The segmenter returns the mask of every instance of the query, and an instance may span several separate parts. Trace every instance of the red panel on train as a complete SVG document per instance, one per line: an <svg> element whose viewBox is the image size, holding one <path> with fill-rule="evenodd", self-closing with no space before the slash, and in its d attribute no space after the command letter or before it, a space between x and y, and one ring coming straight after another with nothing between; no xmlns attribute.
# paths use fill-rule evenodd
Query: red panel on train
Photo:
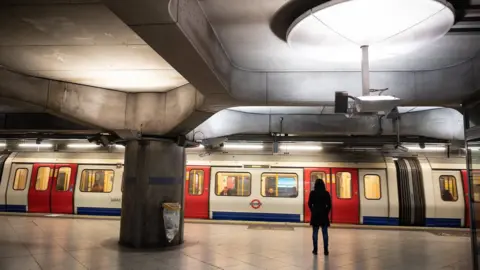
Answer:
<svg viewBox="0 0 480 270"><path fill-rule="evenodd" d="M360 211L358 173L357 169L340 168L342 169L334 168L331 171L331 180L332 210L332 220L334 223L338 223L359 224L359 219Z"/></svg>
<svg viewBox="0 0 480 270"><path fill-rule="evenodd" d="M186 172L185 195L185 218L190 218L209 219L209 197L210 167L198 166L188 166Z"/></svg>
<svg viewBox="0 0 480 270"><path fill-rule="evenodd" d="M316 179L323 179L325 183L327 183L327 179L329 178L330 174L330 169L328 168L306 168L304 174L304 219L306 223L309 223L311 218L311 213L308 207L308 202L311 189L312 190L313 190ZM327 191L331 192L330 189L330 185L327 184L326 185Z"/></svg>
<svg viewBox="0 0 480 270"><path fill-rule="evenodd" d="M75 185L75 180L77 172L77 164L57 164L55 167L55 173L53 181L53 185L51 189L51 212L56 213L73 214L74 210L73 200Z"/></svg>
<svg viewBox="0 0 480 270"><path fill-rule="evenodd" d="M28 195L28 212L47 213L53 213L74 214L73 196L75 187L75 180L77 169L77 164L35 164L33 167L33 172Z"/></svg>
<svg viewBox="0 0 480 270"><path fill-rule="evenodd" d="M469 187L467 171L465 170L460 171L462 172L463 187L465 204L465 227L470 227L470 202L469 197L470 199Z"/></svg>
<svg viewBox="0 0 480 270"><path fill-rule="evenodd" d="M50 191L52 186L52 182L55 166L52 164L34 164L30 184L28 195L28 212L46 213L50 213Z"/></svg>
<svg viewBox="0 0 480 270"><path fill-rule="evenodd" d="M304 175L304 187L305 191L304 202L304 212L305 222L309 222L311 214L308 208L308 203L309 193L313 188L314 183L316 179L323 179L326 184L327 191L330 192L332 199L332 206L331 219L333 223L338 223L359 224L359 214L360 205L358 191L359 191L358 176L358 169L340 168L306 168Z"/></svg>

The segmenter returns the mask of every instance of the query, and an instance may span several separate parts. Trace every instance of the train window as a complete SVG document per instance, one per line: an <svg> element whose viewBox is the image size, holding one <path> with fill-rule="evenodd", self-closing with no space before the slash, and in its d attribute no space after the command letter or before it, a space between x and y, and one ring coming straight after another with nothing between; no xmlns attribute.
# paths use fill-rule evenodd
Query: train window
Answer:
<svg viewBox="0 0 480 270"><path fill-rule="evenodd" d="M36 183L35 186L35 190L40 191L44 191L48 189L51 170L51 168L49 167L39 167L37 173Z"/></svg>
<svg viewBox="0 0 480 270"><path fill-rule="evenodd" d="M325 172L313 172L311 173L310 184L310 190L313 191L314 189L315 183L317 179L322 179L326 185L327 181L327 176Z"/></svg>
<svg viewBox="0 0 480 270"><path fill-rule="evenodd" d="M70 178L71 172L71 168L67 167L62 167L58 169L58 174L56 178L56 190L59 191L68 191L69 187Z"/></svg>
<svg viewBox="0 0 480 270"><path fill-rule="evenodd" d="M458 196L456 183L456 179L454 176L448 175L443 175L439 177L440 190L441 192L441 197L443 201L456 201L458 200Z"/></svg>
<svg viewBox="0 0 480 270"><path fill-rule="evenodd" d="M337 198L342 199L351 199L352 197L352 188L351 173L347 172L340 172L336 173L335 178Z"/></svg>
<svg viewBox="0 0 480 270"><path fill-rule="evenodd" d="M364 179L364 195L366 199L371 200L377 200L381 199L381 185L380 176L376 175L365 175L363 181Z"/></svg>
<svg viewBox="0 0 480 270"><path fill-rule="evenodd" d="M216 185L215 192L217 196L242 196L246 197L250 196L251 192L251 174L243 172L218 172L216 175Z"/></svg>
<svg viewBox="0 0 480 270"><path fill-rule="evenodd" d="M261 176L261 195L264 197L279 197L294 198L298 196L298 175L291 173L263 173Z"/></svg>
<svg viewBox="0 0 480 270"><path fill-rule="evenodd" d="M202 170L190 170L190 171L187 175L188 186L189 194L190 195L198 196L203 194L204 173L204 171Z"/></svg>
<svg viewBox="0 0 480 270"><path fill-rule="evenodd" d="M15 177L13 187L14 190L24 190L26 187L28 171L28 169L24 168L18 168L15 173Z"/></svg>
<svg viewBox="0 0 480 270"><path fill-rule="evenodd" d="M94 169L88 170L83 170L81 175L80 190L82 192L91 192L106 193L110 193L113 188L114 174L114 170L103 170L99 169L93 170Z"/></svg>

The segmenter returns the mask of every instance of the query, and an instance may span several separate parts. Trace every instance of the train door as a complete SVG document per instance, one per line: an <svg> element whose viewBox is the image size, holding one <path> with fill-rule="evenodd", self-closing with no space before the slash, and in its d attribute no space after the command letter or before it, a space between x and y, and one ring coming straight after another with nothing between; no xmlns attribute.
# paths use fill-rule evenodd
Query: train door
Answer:
<svg viewBox="0 0 480 270"><path fill-rule="evenodd" d="M331 168L331 177L332 213L332 223L338 223L359 224L359 206L360 208L359 198L358 173L358 169L340 168Z"/></svg>
<svg viewBox="0 0 480 270"><path fill-rule="evenodd" d="M386 225L390 224L389 219L389 208L387 184L386 171L381 169L359 169L359 185L360 207L360 224L377 225Z"/></svg>
<svg viewBox="0 0 480 270"><path fill-rule="evenodd" d="M28 212L50 213L51 207L51 198L50 193L55 166L52 164L34 164L33 169L28 195Z"/></svg>
<svg viewBox="0 0 480 270"><path fill-rule="evenodd" d="M462 178L463 188L465 203L465 227L470 227L470 198L469 187L467 171L466 170L462 170L461 172L462 174Z"/></svg>
<svg viewBox="0 0 480 270"><path fill-rule="evenodd" d="M209 197L210 167L188 166L186 172L185 202L185 218L190 218L209 219Z"/></svg>
<svg viewBox="0 0 480 270"><path fill-rule="evenodd" d="M304 221L309 224L311 217L311 213L308 206L309 194L313 190L316 179L323 179L326 185L327 190L331 193L330 186L330 168L305 168L304 175Z"/></svg>
<svg viewBox="0 0 480 270"><path fill-rule="evenodd" d="M53 184L51 190L51 212L53 213L74 214L74 206L73 201L76 174L77 170L77 164L56 164L54 172Z"/></svg>

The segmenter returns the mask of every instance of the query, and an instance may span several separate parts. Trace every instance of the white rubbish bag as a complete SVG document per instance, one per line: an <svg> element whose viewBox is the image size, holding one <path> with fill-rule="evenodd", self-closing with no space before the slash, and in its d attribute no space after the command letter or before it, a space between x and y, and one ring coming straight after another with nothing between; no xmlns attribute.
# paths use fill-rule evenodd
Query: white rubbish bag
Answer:
<svg viewBox="0 0 480 270"><path fill-rule="evenodd" d="M180 225L180 215L181 205L178 203L164 203L162 204L163 210L163 215L166 237L169 243L173 240L177 233L178 233Z"/></svg>

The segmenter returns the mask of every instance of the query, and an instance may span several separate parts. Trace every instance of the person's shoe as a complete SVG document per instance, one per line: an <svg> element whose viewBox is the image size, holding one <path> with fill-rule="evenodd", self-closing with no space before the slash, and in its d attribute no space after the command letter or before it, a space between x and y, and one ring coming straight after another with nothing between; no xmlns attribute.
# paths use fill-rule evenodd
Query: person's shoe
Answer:
<svg viewBox="0 0 480 270"><path fill-rule="evenodd" d="M329 253L328 249L325 249L324 251L324 255L327 256L329 255Z"/></svg>
<svg viewBox="0 0 480 270"><path fill-rule="evenodd" d="M313 255L317 255L317 250L315 248L312 252Z"/></svg>

